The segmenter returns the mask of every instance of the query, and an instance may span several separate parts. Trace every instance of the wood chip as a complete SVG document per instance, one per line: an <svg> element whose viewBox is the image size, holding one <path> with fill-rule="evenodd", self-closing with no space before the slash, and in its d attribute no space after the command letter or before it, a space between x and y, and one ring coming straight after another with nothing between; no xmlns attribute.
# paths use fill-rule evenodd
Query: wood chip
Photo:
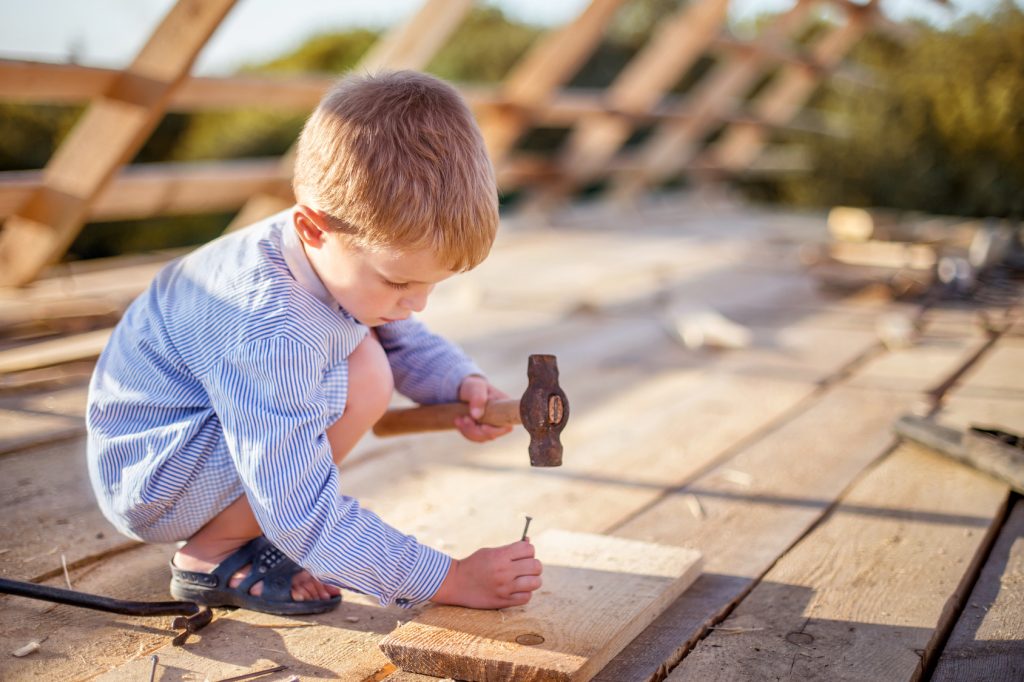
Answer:
<svg viewBox="0 0 1024 682"><path fill-rule="evenodd" d="M65 555L62 552L61 557L61 561L64 575L68 589L71 590L73 589L70 579L67 564Z"/></svg>
<svg viewBox="0 0 1024 682"><path fill-rule="evenodd" d="M358 623L360 619L358 618L360 617L352 616L346 616L344 621L351 623Z"/></svg>
<svg viewBox="0 0 1024 682"><path fill-rule="evenodd" d="M692 494L687 494L685 498L686 503L692 515L696 518L701 519L705 519L707 516L705 509L697 496Z"/></svg>
<svg viewBox="0 0 1024 682"><path fill-rule="evenodd" d="M723 478L731 482L744 487L750 487L753 482L753 477L749 474L745 472L733 469L724 469L719 473Z"/></svg>
<svg viewBox="0 0 1024 682"><path fill-rule="evenodd" d="M12 652L12 655L16 657L24 657L39 650L41 642L37 640L33 640Z"/></svg>

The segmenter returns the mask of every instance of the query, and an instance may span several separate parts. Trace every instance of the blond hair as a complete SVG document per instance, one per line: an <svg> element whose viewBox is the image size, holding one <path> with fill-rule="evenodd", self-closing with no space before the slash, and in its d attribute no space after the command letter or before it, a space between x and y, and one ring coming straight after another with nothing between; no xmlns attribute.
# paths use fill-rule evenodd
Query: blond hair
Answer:
<svg viewBox="0 0 1024 682"><path fill-rule="evenodd" d="M358 245L372 249L386 246L401 251L428 248L452 271L468 270L481 262L490 250L498 225L497 194L493 170L478 128L464 100L453 87L432 76L408 70L367 75L350 75L335 83L304 125L297 147L293 185L297 200L329 214L333 229L349 234Z"/></svg>

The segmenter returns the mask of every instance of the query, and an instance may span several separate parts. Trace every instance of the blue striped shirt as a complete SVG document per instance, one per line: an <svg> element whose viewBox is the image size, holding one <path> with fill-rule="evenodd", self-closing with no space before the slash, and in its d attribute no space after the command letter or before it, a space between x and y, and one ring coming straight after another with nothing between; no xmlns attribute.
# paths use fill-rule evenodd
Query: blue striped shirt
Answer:
<svg viewBox="0 0 1024 682"><path fill-rule="evenodd" d="M166 266L126 312L99 360L90 385L87 415L89 473L103 513L125 534L153 543L187 539L244 492L265 535L291 558L325 582L377 596L382 604L415 605L435 594L446 574L451 558L394 529L339 490L339 472L332 459L326 429L340 417L348 399L346 359L369 331L334 301L305 258L288 210L239 232L220 238ZM397 390L421 404L455 400L463 377L480 371L459 349L411 318L375 328L391 364Z"/></svg>

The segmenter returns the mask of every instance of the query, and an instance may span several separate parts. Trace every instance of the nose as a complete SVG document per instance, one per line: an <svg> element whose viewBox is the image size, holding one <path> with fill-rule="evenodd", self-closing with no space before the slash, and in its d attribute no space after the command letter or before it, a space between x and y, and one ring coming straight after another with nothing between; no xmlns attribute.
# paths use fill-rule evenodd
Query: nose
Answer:
<svg viewBox="0 0 1024 682"><path fill-rule="evenodd" d="M425 309L429 295L433 288L432 286L415 293L411 293L402 299L402 303L403 307L417 313L421 312Z"/></svg>

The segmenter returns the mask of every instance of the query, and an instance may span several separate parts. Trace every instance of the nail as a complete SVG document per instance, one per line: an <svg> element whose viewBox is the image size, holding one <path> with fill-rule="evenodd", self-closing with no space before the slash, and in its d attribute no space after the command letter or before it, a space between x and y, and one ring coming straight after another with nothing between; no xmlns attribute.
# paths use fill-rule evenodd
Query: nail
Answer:
<svg viewBox="0 0 1024 682"><path fill-rule="evenodd" d="M158 662L158 656L154 654L150 656L151 664L151 668L150 679L149 677L150 682L154 682L155 678L156 670Z"/></svg>
<svg viewBox="0 0 1024 682"><path fill-rule="evenodd" d="M527 536L527 532L531 521L532 521L532 517L526 515L526 521L524 529L522 536L521 541L525 541Z"/></svg>

